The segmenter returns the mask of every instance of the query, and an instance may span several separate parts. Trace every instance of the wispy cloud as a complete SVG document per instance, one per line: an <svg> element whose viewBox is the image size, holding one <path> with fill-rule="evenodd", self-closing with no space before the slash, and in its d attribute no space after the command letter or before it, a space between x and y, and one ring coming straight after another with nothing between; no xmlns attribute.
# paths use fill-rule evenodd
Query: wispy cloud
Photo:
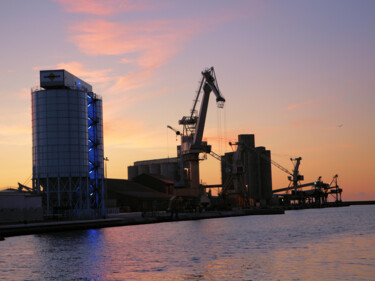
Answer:
<svg viewBox="0 0 375 281"><path fill-rule="evenodd" d="M93 0L56 0L67 13L77 13L85 14L68 28L68 40L74 44L80 52L88 56L112 56L116 63L125 65L119 68L113 75L112 86L105 93L114 96L126 95L131 91L149 86L155 74L157 69L166 64L184 48L185 43L195 35L206 31L217 24L239 17L239 12L218 9L198 18L176 18L172 16L169 19L165 17L142 20L134 20L125 15L128 12L139 11L139 15L142 11L159 8L166 4L149 1L121 0L109 0L105 1ZM117 14L122 14L125 16L120 18ZM241 16L246 13L240 11Z"/></svg>
<svg viewBox="0 0 375 281"><path fill-rule="evenodd" d="M138 102L152 98L158 97L163 95L171 90L169 87L165 87L159 90L153 91L138 95L127 95L113 99L109 101L107 101L105 105L109 107L115 112L118 107L118 109L123 110L126 106L135 102Z"/></svg>
<svg viewBox="0 0 375 281"><path fill-rule="evenodd" d="M111 108L111 112L104 112L109 123L105 124L106 136L114 138L109 141L113 143L120 142L128 143L132 141L121 135L121 131L110 127L110 124L128 124L123 112L124 105L128 106L133 103L161 96L171 90L167 87L150 87L159 68L167 64L174 57L182 51L187 42L195 36L206 32L218 24L238 17L237 13L226 10L215 11L193 18L177 18L172 15L170 18L147 17L153 20L135 20L124 14L131 11L142 11L156 8L156 2L111 0L107 1L83 0L58 0L65 11L71 13L82 13L82 17L72 22L68 29L68 41L74 44L81 53L88 57L101 57L105 56L112 60L114 64L113 71L103 72L105 77L109 76L113 77L110 84L101 92L106 98L104 102L106 107ZM75 74L83 76L89 71L76 62L67 65L59 64L60 68L70 69ZM92 79L98 75L91 75ZM135 126L135 130L142 126ZM158 3L158 8L163 4Z"/></svg>
<svg viewBox="0 0 375 281"><path fill-rule="evenodd" d="M132 71L122 75L118 75L109 91L112 94L121 94L145 86L153 75L155 70L165 64L180 51L183 45L192 35L197 33L200 30L196 24L183 21L170 21L166 20L150 21L140 21L128 23L118 22L112 22L105 20L90 20L70 27L70 41L74 43L82 53L92 56L123 56L119 62L124 63L131 64Z"/></svg>
<svg viewBox="0 0 375 281"><path fill-rule="evenodd" d="M293 110L301 107L307 105L312 104L312 100L308 100L303 102L292 104L286 107L285 110Z"/></svg>
<svg viewBox="0 0 375 281"><path fill-rule="evenodd" d="M151 9L151 1L139 0L84 0L56 0L54 1L60 3L66 12L73 13L81 13L85 14L98 15L102 16L111 15L122 12L128 12Z"/></svg>
<svg viewBox="0 0 375 281"><path fill-rule="evenodd" d="M320 126L318 125L322 124L323 120L319 119L300 119L298 120L297 120L290 122L290 125L295 128L300 128L304 127L308 128Z"/></svg>
<svg viewBox="0 0 375 281"><path fill-rule="evenodd" d="M129 64L134 63L134 60L126 58L122 58L120 62L121 63L125 64Z"/></svg>
<svg viewBox="0 0 375 281"><path fill-rule="evenodd" d="M182 21L160 20L153 21L121 22L113 22L106 20L99 20L95 19L79 23L70 27L70 36L69 40L75 44L82 53L95 56L100 55L137 55L139 59L137 61L142 66L148 66L162 61L166 57L173 56L177 50L188 37L198 31L194 26ZM123 61L129 61L125 57ZM150 63L148 59L152 59Z"/></svg>
<svg viewBox="0 0 375 281"><path fill-rule="evenodd" d="M74 62L66 62L68 63L63 62L58 64L57 67L58 68L66 69L68 71L75 74L84 79L88 82L93 82L101 84L102 83L104 84L112 81L113 80L112 73L112 69L105 69L93 70L89 69L82 64L78 62L72 61Z"/></svg>

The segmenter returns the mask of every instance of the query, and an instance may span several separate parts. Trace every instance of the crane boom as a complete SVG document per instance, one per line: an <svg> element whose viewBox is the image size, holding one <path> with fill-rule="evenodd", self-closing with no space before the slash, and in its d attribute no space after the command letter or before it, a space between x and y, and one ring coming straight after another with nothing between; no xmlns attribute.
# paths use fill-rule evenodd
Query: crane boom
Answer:
<svg viewBox="0 0 375 281"><path fill-rule="evenodd" d="M177 136L178 135L181 135L181 132L178 130L177 130L169 125L167 125L167 129L168 128L175 132Z"/></svg>
<svg viewBox="0 0 375 281"><path fill-rule="evenodd" d="M211 146L207 144L207 142L203 141L203 136L210 94L212 91L216 95L216 99L219 108L222 108L225 102L224 98L221 94L217 84L215 72L213 67L205 70L201 73L203 77L202 78L194 102L192 109L189 116L183 116L179 121L179 125L183 125L183 130L181 133L181 145L178 152L180 156L181 178L183 182L186 177L184 168L187 168L187 175L189 179L186 181L188 186L194 191L190 194L198 194L200 185L199 180L199 154L205 152L210 154ZM203 92L203 96L200 107L200 111L197 115L196 108L201 92Z"/></svg>
<svg viewBox="0 0 375 281"><path fill-rule="evenodd" d="M202 72L202 76L201 89L203 84L203 89L204 93L198 118L192 145L195 146L200 146L202 141L207 112L208 105L210 93L213 92L216 96L216 100L218 104L218 107L222 108L224 106L225 100L223 96L222 96L220 92L217 84L215 72L213 67L209 68L209 69Z"/></svg>
<svg viewBox="0 0 375 281"><path fill-rule="evenodd" d="M197 91L196 97L194 101L193 107L191 111L190 119L192 119L196 111L195 110L196 106L198 102L201 91L204 81L204 79L202 79L200 83L199 89Z"/></svg>
<svg viewBox="0 0 375 281"><path fill-rule="evenodd" d="M202 74L206 80L206 82L210 87L216 96L216 102L218 103L218 107L221 108L224 106L225 100L225 99L221 94L217 83L216 76L213 66L211 68L203 72L202 73Z"/></svg>
<svg viewBox="0 0 375 281"><path fill-rule="evenodd" d="M289 170L282 166L280 164L273 160L269 157L265 155L260 153L254 148L247 145L246 144L246 148L247 148L255 152L256 153L265 160L269 162L281 170L290 175L293 176L293 172L292 174ZM233 145L237 145L240 143L233 143L229 142L230 147L231 146Z"/></svg>
<svg viewBox="0 0 375 281"><path fill-rule="evenodd" d="M212 151L208 152L208 154L212 156L214 158L220 161L222 161L222 159L220 155Z"/></svg>
<svg viewBox="0 0 375 281"><path fill-rule="evenodd" d="M290 171L285 168L273 160L271 160L267 157L266 156L262 156L264 159L265 157L267 161L271 161L272 164L281 170L290 175L293 175Z"/></svg>

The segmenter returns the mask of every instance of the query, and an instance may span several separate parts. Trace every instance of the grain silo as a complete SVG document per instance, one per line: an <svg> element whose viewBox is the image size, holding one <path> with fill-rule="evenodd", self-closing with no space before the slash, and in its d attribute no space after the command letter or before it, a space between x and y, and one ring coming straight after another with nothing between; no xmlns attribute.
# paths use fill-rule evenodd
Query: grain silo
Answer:
<svg viewBox="0 0 375 281"><path fill-rule="evenodd" d="M42 89L32 92L32 118L33 140L33 189L43 194L45 199L45 215L49 216L86 217L93 217L105 214L104 197L103 133L102 106L101 97L92 92L92 86L64 70L48 70L40 72L40 85Z"/></svg>
<svg viewBox="0 0 375 281"><path fill-rule="evenodd" d="M271 152L264 147L255 147L255 139L253 134L242 134L238 136L238 142L232 144L237 148L235 152L226 153L222 158L221 167L223 188L228 195L234 198L238 195L243 198L250 201L250 206L254 203L258 203L262 206L269 204L272 197L272 185L271 162Z"/></svg>

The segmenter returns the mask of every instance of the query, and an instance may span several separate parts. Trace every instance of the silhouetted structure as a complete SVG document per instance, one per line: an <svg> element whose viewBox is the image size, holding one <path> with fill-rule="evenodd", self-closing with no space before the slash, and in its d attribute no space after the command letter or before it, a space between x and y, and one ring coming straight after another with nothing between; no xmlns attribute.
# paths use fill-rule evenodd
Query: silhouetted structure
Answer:
<svg viewBox="0 0 375 281"><path fill-rule="evenodd" d="M129 212L142 211L144 212L165 210L168 208L169 200L172 196L165 193L159 192L151 188L134 181L129 180L115 179L106 179L107 191L107 196L108 200L115 201L115 206L119 208L120 212Z"/></svg>
<svg viewBox="0 0 375 281"><path fill-rule="evenodd" d="M159 175L151 174L142 174L134 178L134 181L148 187L153 189L159 192L164 193L169 195L173 195L174 193L174 182L163 177Z"/></svg>
<svg viewBox="0 0 375 281"><path fill-rule="evenodd" d="M21 192L17 190L11 189L0 191L0 224L23 223L41 221L43 220L42 197L28 192Z"/></svg>
<svg viewBox="0 0 375 281"><path fill-rule="evenodd" d="M97 217L105 214L104 195L103 135L102 104L101 97L92 92L92 86L64 70L49 70L40 72L40 85L43 89L32 91L32 118L33 140L33 191L44 195L44 210L46 216L89 217Z"/></svg>
<svg viewBox="0 0 375 281"><path fill-rule="evenodd" d="M231 197L236 199L236 205L244 207L248 207L259 203L263 206L269 205L272 197L271 157L269 149L267 150L263 147L255 147L254 135L250 134L243 134L238 136L238 142L230 145L236 146L236 151L227 153L222 158L221 165L223 190L222 191L222 195Z"/></svg>
<svg viewBox="0 0 375 281"><path fill-rule="evenodd" d="M170 180L177 183L180 179L179 174L180 166L179 168L178 158L163 158L161 159L147 160L134 162L134 166L128 166L128 179L131 180L138 176L142 174L149 174L158 175L166 179Z"/></svg>

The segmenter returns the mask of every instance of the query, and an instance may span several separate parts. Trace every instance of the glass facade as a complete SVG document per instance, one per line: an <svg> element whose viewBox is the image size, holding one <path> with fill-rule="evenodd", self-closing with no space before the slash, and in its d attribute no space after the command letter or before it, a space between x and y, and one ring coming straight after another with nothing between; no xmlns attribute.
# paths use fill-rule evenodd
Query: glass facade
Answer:
<svg viewBox="0 0 375 281"><path fill-rule="evenodd" d="M104 171L103 154L103 137L102 102L100 97L93 93L89 93L76 89L46 89L32 92L32 119L33 141L33 189L46 195L46 214L54 214L58 211L67 210L74 211L72 215L77 216L84 213L83 210L104 208L102 197L104 193L103 186ZM90 210L85 213L90 214Z"/></svg>
<svg viewBox="0 0 375 281"><path fill-rule="evenodd" d="M39 177L70 177L68 176L83 177L87 175L89 169L88 160L88 139L87 103L85 94L76 90L47 90L34 92L32 96L32 104L33 108L32 113L33 145L33 174Z"/></svg>

